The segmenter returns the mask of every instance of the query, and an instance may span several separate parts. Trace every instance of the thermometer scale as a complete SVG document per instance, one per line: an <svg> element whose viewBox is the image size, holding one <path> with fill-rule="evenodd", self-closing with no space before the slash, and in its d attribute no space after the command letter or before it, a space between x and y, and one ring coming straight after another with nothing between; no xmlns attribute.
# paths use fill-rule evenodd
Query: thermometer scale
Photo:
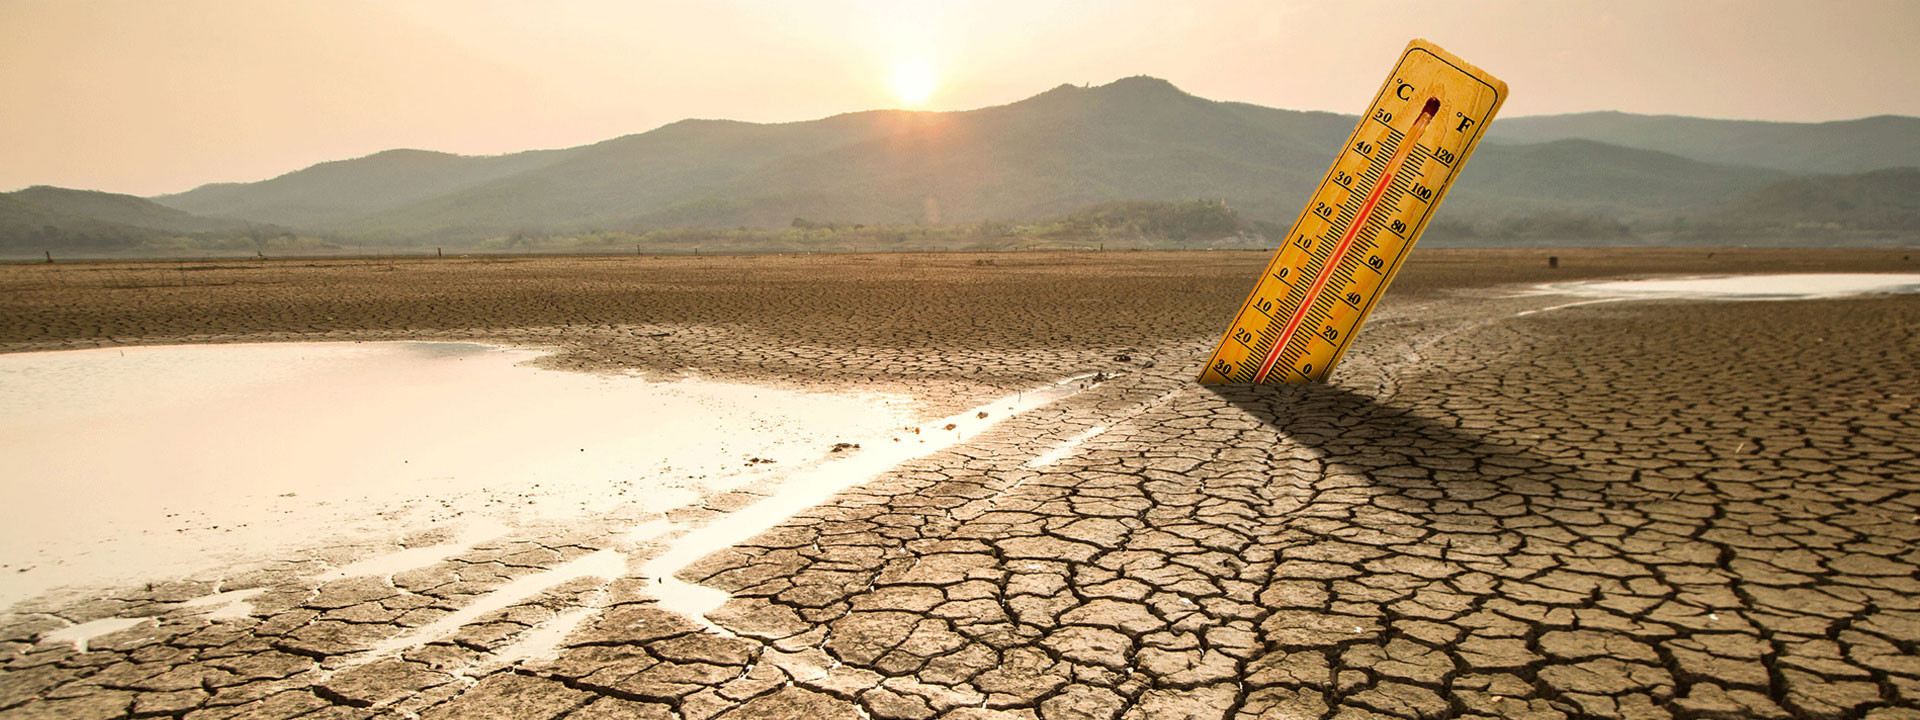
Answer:
<svg viewBox="0 0 1920 720"><path fill-rule="evenodd" d="M1507 96L1506 84L1426 40L1412 40L1316 190L1205 365L1200 383L1273 383L1324 380L1337 365Z"/></svg>

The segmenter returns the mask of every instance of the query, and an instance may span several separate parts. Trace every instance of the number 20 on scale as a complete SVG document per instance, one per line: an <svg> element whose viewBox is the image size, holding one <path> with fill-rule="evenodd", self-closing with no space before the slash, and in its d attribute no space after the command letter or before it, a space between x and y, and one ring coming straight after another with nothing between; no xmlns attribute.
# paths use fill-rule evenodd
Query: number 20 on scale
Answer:
<svg viewBox="0 0 1920 720"><path fill-rule="evenodd" d="M1203 368L1200 383L1273 383L1324 380L1337 365L1507 96L1505 83L1425 40L1410 43L1305 207Z"/></svg>

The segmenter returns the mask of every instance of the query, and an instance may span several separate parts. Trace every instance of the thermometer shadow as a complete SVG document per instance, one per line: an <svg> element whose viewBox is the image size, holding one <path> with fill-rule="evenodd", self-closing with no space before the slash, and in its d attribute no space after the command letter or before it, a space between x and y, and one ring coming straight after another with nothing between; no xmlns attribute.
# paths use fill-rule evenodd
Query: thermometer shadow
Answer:
<svg viewBox="0 0 1920 720"><path fill-rule="evenodd" d="M1416 408L1384 403L1372 397L1320 382L1284 385L1223 384L1206 386L1217 396L1280 433L1287 442L1310 448L1326 466L1321 476L1344 475L1365 477L1371 486L1401 494L1418 491L1416 505L1430 506L1435 490L1448 499L1469 503L1461 512L1427 514L1430 521L1444 514L1448 523L1497 525L1498 518L1471 508L1477 499L1510 493L1528 496L1541 494L1544 485L1562 492L1603 492L1606 482L1596 473L1549 459L1524 445L1448 425L1450 419L1424 415Z"/></svg>

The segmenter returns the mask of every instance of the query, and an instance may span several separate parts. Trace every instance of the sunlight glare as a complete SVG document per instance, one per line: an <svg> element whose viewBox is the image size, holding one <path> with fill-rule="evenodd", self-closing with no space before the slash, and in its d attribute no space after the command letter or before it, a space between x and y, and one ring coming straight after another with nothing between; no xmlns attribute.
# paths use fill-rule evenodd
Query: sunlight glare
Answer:
<svg viewBox="0 0 1920 720"><path fill-rule="evenodd" d="M890 84L891 93L905 106L916 107L925 105L930 99L936 88L937 83L933 70L927 63L916 61L909 61L896 64Z"/></svg>

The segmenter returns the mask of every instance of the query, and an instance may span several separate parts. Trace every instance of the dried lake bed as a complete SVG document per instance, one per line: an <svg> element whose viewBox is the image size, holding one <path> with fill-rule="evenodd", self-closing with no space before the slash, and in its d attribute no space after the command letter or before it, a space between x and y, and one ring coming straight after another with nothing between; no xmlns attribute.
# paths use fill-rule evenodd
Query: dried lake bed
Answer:
<svg viewBox="0 0 1920 720"><path fill-rule="evenodd" d="M1914 267L1901 251L1556 250L1558 269L1536 251L1417 252L1331 384L1293 388L1195 387L1189 377L1265 259L1264 253L1140 253L268 263L0 267L0 348L12 351L333 340L470 342L451 357L499 358L510 373L555 372L588 384L704 382L896 412L876 441L815 436L794 446L823 458L737 466L762 475L668 511L650 495L603 507L556 495L551 518L507 512L459 530L417 531L407 524L270 552L205 576L18 603L0 622L0 715L79 717L983 717L1898 717L1920 704L1920 550L1920 295L1833 292L1828 277L1809 298L1707 303L1643 284L1762 275L1886 274ZM1783 280L1742 277L1730 295L1779 294ZM531 366L484 347L551 348Z"/></svg>

